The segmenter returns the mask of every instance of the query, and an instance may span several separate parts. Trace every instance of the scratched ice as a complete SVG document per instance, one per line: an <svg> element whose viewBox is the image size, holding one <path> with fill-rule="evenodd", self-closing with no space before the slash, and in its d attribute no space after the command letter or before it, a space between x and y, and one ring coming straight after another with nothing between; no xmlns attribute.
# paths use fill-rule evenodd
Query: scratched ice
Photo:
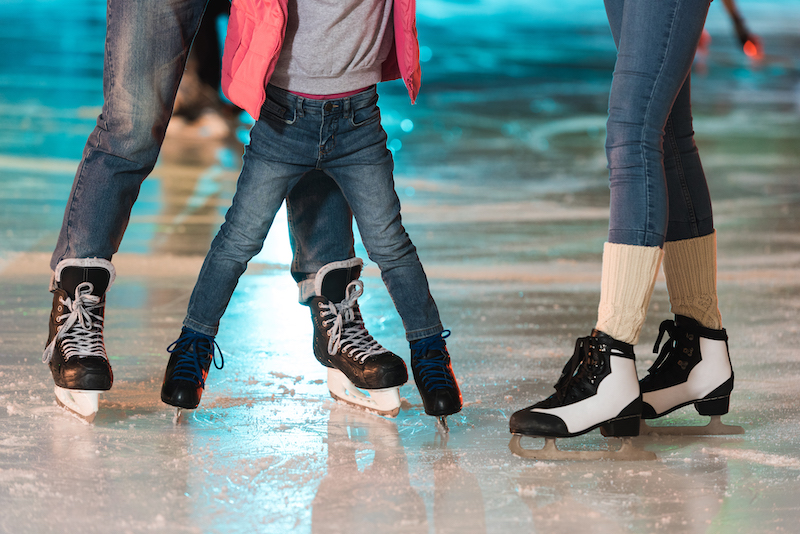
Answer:
<svg viewBox="0 0 800 534"><path fill-rule="evenodd" d="M401 389L404 405L397 419L384 419L341 406L328 397L324 370L313 358L308 310L296 304L296 291L289 274L285 216L280 216L264 251L241 280L217 339L225 354L224 370L212 369L201 407L177 424L158 394L166 361L165 347L176 337L199 266L232 195L242 150L235 138L207 142L189 132L167 138L157 169L145 182L116 263L119 278L108 295L106 339L116 380L92 426L70 416L54 403L49 369L40 363L50 305L48 263L82 147L100 107L105 1L5 0L0 6L0 347L0 532L353 533L637 532L718 533L795 532L800 521L800 446L798 388L800 377L800 180L800 38L797 33L800 5L792 0L740 1L749 26L765 41L766 58L755 66L739 51L721 5L712 4L708 26L712 40L704 71L693 79L697 138L714 198L719 242L719 292L737 379L727 421L744 426L746 434L732 437L640 437L636 443L658 455L654 462L534 462L509 453L508 417L515 410L549 394L576 338L592 328L599 294L600 251L605 238L608 195L603 147L605 113L614 53L599 0L557 2L419 0L424 86L418 104L411 107L399 83L381 87L382 114L396 160L397 182L407 228L419 250L450 337L448 342L467 403L443 441L411 383ZM368 262L361 306L372 335L409 361L402 326L374 265ZM640 373L652 363L651 344L670 308L660 279L637 352ZM595 432L562 444L579 450L603 447L606 440ZM690 407L669 418L675 424L704 422Z"/></svg>

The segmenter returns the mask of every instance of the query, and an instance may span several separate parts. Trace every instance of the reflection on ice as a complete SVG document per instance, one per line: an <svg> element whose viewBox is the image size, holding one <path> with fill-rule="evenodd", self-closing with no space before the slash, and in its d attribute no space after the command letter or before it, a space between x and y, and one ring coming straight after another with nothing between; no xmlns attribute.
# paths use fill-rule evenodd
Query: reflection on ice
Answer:
<svg viewBox="0 0 800 534"><path fill-rule="evenodd" d="M349 408L336 406L331 408L327 425L327 471L312 502L312 533L373 533L377 524L381 524L381 531L403 533L427 533L428 529L425 503L419 493L411 487L407 458L395 423L367 414L360 414Z"/></svg>

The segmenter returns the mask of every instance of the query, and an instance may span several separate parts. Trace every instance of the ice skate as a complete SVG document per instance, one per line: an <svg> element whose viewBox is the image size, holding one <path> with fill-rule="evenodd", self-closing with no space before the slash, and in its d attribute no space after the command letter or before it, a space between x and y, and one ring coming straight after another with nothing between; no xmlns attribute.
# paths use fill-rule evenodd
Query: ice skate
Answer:
<svg viewBox="0 0 800 534"><path fill-rule="evenodd" d="M213 337L198 333L184 327L179 338L167 348L170 358L166 369L161 391L161 400L165 403L177 407L175 422L180 422L182 414L182 409L196 409L200 402L204 389L207 377L212 361L217 369L222 369L224 365L224 359L222 353ZM215 347L219 353L219 365L216 360Z"/></svg>
<svg viewBox="0 0 800 534"><path fill-rule="evenodd" d="M444 340L451 334L448 330L440 334L419 340L411 343L411 365L415 381L421 395L426 414L436 417L442 431L446 433L450 430L447 424L446 417L460 411L463 403L459 386L453 372L450 357Z"/></svg>
<svg viewBox="0 0 800 534"><path fill-rule="evenodd" d="M618 341L595 329L590 337L578 338L573 356L564 368L555 388L555 394L534 405L514 413L510 420L510 430L513 435L509 447L513 453L521 457L544 460L587 460L604 459L627 460L656 460L654 453L633 447L630 438L638 435L642 403L637 379L632 345ZM622 446L618 450L592 451L560 451L555 444L556 438L565 438L583 435L599 427L603 436L622 438ZM546 444L542 450L525 449L521 445L521 438L526 437L545 438Z"/></svg>
<svg viewBox="0 0 800 534"><path fill-rule="evenodd" d="M49 365L54 381L56 399L58 403L88 421L93 421L98 409L99 393L112 388L113 376L104 345L103 332L105 294L115 278L114 266L105 259L89 258L85 259L65 259L58 264L52 278L51 289L54 295L52 312L50 316L48 341L41 360Z"/></svg>
<svg viewBox="0 0 800 534"><path fill-rule="evenodd" d="M315 295L309 303L314 327L314 353L319 362L328 368L328 386L331 396L338 400L385 416L394 417L399 413L400 406L399 387L408 380L407 369L402 359L384 348L369 334L364 324L357 302L358 297L363 293L363 283L359 280L362 264L359 258L329 264L320 269L315 278Z"/></svg>
<svg viewBox="0 0 800 534"><path fill-rule="evenodd" d="M659 352L659 346L665 332L669 334L669 338L662 347L656 360L640 383L643 399L641 434L676 435L719 435L744 433L743 427L724 424L720 417L728 412L730 396L735 381L728 353L727 336L725 329L716 330L705 328L696 321L688 317L677 315L674 321L668 319L661 324L653 352ZM700 415L711 416L709 423L703 426L649 426L644 421L661 417L692 403Z"/></svg>

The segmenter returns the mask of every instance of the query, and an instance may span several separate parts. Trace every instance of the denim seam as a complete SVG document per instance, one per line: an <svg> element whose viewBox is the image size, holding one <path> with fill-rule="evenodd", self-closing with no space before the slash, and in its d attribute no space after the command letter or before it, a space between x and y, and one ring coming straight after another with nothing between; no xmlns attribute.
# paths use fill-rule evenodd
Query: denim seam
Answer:
<svg viewBox="0 0 800 534"><path fill-rule="evenodd" d="M115 66L113 62L114 55L111 53L109 43L110 39L106 39L105 48L105 54L108 71L109 94L115 93L112 89L115 85ZM102 113L103 119L103 125L104 131L108 131L108 116L111 115L111 107L114 100L113 98L105 98L103 107L105 112ZM114 15L114 10L108 10L107 17L107 26L112 28L111 20ZM94 148L99 149L100 143L101 132L97 133L96 143Z"/></svg>
<svg viewBox="0 0 800 534"><path fill-rule="evenodd" d="M293 255L290 269L290 273L293 274L299 271L299 245L295 239L289 239L294 242L292 248L292 255ZM285 200L287 219L287 225L291 236L295 235L292 205L288 200L288 194Z"/></svg>
<svg viewBox="0 0 800 534"><path fill-rule="evenodd" d="M686 179L686 175L676 138L671 118L669 118L666 127L666 140L669 142L675 157L675 165L683 198L688 212L693 236L698 238L699 234L699 228L696 214L691 196Z"/></svg>
<svg viewBox="0 0 800 534"><path fill-rule="evenodd" d="M316 169L320 170L322 161L323 153L323 140L325 120L325 113L323 108L321 115L318 144L318 151Z"/></svg>
<svg viewBox="0 0 800 534"><path fill-rule="evenodd" d="M680 2L680 0L677 1L670 20L669 37L662 53L660 60L660 68L654 80L651 92L649 96L647 108L644 115L643 125L640 134L640 142L643 147L645 143L645 133L651 112L655 96L656 89L663 74L667 55L672 43L673 37L672 29L674 26ZM646 200L649 209L652 198L651 191L650 171L644 149L641 153L645 175L645 189L647 197ZM651 231L651 209L646 210L645 235L651 233L656 234Z"/></svg>

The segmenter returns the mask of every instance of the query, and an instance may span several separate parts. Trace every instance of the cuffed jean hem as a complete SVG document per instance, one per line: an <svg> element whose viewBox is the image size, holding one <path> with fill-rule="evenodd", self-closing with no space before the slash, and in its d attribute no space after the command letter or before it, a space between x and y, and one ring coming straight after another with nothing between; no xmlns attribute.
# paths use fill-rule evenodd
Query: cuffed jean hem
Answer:
<svg viewBox="0 0 800 534"><path fill-rule="evenodd" d="M315 276L312 276L301 281L297 283L299 292L298 301L301 305L308 305L311 299L316 295L315 282Z"/></svg>
<svg viewBox="0 0 800 534"><path fill-rule="evenodd" d="M192 330L199 333L210 336L215 337L218 332L218 326L214 327L210 327L201 323L195 321L187 316L183 322L183 326Z"/></svg>
<svg viewBox="0 0 800 534"><path fill-rule="evenodd" d="M423 339L432 336L439 334L445 330L440 322L436 326L410 331L406 333L406 338L409 343Z"/></svg>

